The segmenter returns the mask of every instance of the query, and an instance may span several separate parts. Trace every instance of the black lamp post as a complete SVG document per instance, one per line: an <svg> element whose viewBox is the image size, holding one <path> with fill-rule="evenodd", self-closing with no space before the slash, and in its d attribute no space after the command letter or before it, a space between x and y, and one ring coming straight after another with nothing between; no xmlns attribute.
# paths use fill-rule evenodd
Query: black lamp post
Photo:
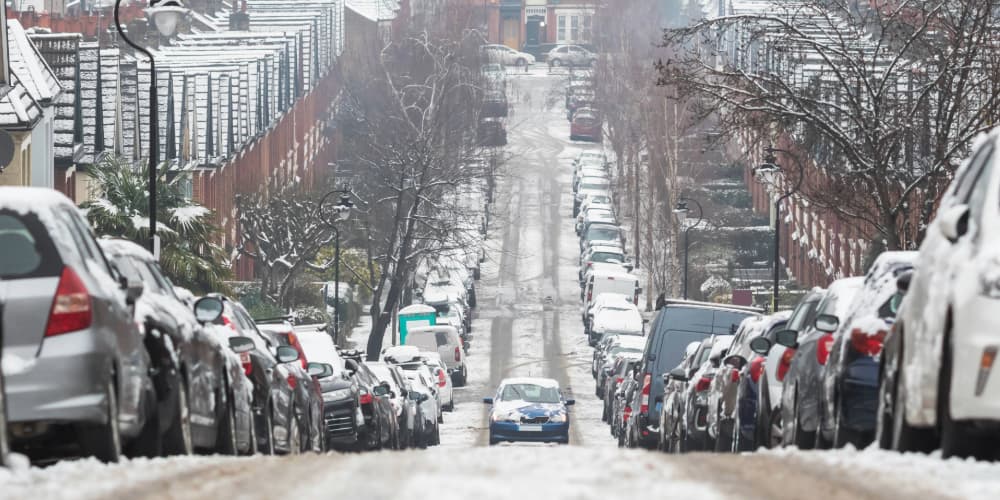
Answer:
<svg viewBox="0 0 1000 500"><path fill-rule="evenodd" d="M768 146L765 151L764 163L753 169L754 175L767 186L772 195L777 193L782 184L779 175L785 173L777 161L773 153L780 152L790 155L795 162L799 171L795 187L776 197L774 203L775 223L773 247L773 290L771 312L777 311L779 303L780 261L780 232L781 220L780 211L782 202L800 189L804 176L803 166L798 157L786 150L772 148Z"/></svg>
<svg viewBox="0 0 1000 500"><path fill-rule="evenodd" d="M158 159L158 101L157 96L155 62L151 52L135 43L126 35L119 18L119 8L122 0L116 0L114 11L115 26L121 39L138 52L143 54L150 60L150 80L149 97L150 101L149 136L149 234L148 249L157 256L156 245L156 206ZM177 0L150 0L150 7L146 8L145 12L150 22L155 25L160 34L164 37L170 37L175 33L179 22L190 12Z"/></svg>
<svg viewBox="0 0 1000 500"><path fill-rule="evenodd" d="M683 299L688 299L688 267L689 245L689 233L691 229L700 224L703 220L703 208L697 200L685 198L681 198L678 202L673 211L678 220L679 224L684 225L689 210L686 202L692 202L698 207L698 218L695 223L687 226L684 231L684 253L683 276Z"/></svg>
<svg viewBox="0 0 1000 500"><path fill-rule="evenodd" d="M340 235L337 223L345 221L349 218L353 204L350 199L350 191L345 185L342 189L330 191L322 197L318 206L318 210L322 218L323 211L323 207L329 198L335 194L340 194L340 198L338 204L333 207L334 213L334 217L329 219L323 217L323 222L334 232L335 240L334 273L335 288L334 293L334 299L333 338L336 343L339 338L339 313L340 305L339 301L340 279L339 267L340 259Z"/></svg>

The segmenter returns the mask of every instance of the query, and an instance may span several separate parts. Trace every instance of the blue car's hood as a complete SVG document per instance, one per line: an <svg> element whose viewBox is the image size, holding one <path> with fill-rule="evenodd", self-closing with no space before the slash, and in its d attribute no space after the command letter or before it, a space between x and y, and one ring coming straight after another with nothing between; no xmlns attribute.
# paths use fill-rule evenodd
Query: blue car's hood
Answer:
<svg viewBox="0 0 1000 500"><path fill-rule="evenodd" d="M564 413L566 409L565 405L561 403L536 403L524 401L502 401L496 403L494 407L494 412L499 413L507 413L515 411L523 416L530 418L548 416L550 417L556 414Z"/></svg>

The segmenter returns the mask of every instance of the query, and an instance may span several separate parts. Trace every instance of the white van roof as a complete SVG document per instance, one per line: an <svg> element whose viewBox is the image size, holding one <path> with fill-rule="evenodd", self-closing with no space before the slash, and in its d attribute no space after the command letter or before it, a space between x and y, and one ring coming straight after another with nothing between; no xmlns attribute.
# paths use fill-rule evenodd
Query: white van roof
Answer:
<svg viewBox="0 0 1000 500"><path fill-rule="evenodd" d="M592 280L626 280L638 282L639 280L638 276L628 273L622 268L619 270L610 269L603 267L593 267L590 272Z"/></svg>

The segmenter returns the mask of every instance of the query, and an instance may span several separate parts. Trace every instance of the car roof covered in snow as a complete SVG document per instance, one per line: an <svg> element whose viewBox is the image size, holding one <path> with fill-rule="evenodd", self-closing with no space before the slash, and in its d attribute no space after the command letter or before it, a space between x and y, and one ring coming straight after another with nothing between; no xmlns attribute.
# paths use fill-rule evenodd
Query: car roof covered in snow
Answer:
<svg viewBox="0 0 1000 500"><path fill-rule="evenodd" d="M154 257L147 249L129 240L120 238L102 237L98 241L102 249L107 253L119 256L129 256L144 261L153 261Z"/></svg>

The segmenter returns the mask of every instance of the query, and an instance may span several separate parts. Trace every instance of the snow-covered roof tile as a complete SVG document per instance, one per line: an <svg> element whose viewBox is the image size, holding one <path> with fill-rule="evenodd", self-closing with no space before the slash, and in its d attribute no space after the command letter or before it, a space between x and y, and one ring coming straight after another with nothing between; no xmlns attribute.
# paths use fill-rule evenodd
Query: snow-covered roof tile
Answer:
<svg viewBox="0 0 1000 500"><path fill-rule="evenodd" d="M34 100L44 105L48 104L59 95L62 90L55 74L26 34L20 23L16 20L7 21L8 32L8 48L11 67L11 71L17 73L20 80Z"/></svg>

